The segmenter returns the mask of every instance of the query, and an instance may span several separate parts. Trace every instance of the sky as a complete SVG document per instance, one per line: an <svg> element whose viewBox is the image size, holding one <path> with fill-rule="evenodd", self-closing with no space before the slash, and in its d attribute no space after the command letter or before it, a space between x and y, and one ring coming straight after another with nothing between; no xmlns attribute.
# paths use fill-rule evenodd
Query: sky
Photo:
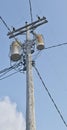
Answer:
<svg viewBox="0 0 67 130"><path fill-rule="evenodd" d="M25 120L23 116L22 117L22 113L17 111L17 104L13 102L10 101L9 97L4 97L4 98L0 100L0 129L2 130L6 129L4 130L10 130L8 129L13 130L23 130L21 129L25 130Z"/></svg>
<svg viewBox="0 0 67 130"><path fill-rule="evenodd" d="M62 114L66 122L67 122L67 45L65 45L60 47L49 49L44 49L36 59L37 49L35 53L34 52L36 66L41 74L42 78L46 85L54 100ZM20 72L10 77L0 80L0 129L3 130L8 130L9 128L15 130L23 130L25 129L26 111L26 73L20 73ZM37 14L41 17L45 16L47 18L48 22L48 23L37 28L36 32L43 35L44 36L45 46L46 47L64 43L67 43L67 14L67 1L65 0L50 0L52 1L46 0L31 0L32 5L33 21L37 20ZM42 84L35 70L33 69L34 86L35 94L35 105L36 125L36 130L45 130L43 129L50 130L65 130L67 129L60 117L49 97ZM0 15L6 22L7 24L11 29L13 25L13 27L18 28L24 26L26 21L30 24L30 17L29 4L29 0L0 0ZM10 56L9 58L10 50L10 46L12 42L15 39L10 39L7 35L8 31L6 27L4 25L0 19L0 70L10 67ZM23 36L18 36L18 39L24 44L25 36L21 35ZM8 126L8 122L9 120L9 124Z"/></svg>

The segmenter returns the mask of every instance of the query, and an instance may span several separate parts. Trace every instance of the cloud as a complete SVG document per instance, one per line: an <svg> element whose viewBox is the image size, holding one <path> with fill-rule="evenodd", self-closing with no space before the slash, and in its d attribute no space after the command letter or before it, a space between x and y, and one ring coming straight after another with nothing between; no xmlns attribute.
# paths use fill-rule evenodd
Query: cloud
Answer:
<svg viewBox="0 0 67 130"><path fill-rule="evenodd" d="M25 130L25 120L22 114L22 113L17 111L17 107L16 103L11 102L9 98L10 97L6 97L2 100L0 100L0 130Z"/></svg>

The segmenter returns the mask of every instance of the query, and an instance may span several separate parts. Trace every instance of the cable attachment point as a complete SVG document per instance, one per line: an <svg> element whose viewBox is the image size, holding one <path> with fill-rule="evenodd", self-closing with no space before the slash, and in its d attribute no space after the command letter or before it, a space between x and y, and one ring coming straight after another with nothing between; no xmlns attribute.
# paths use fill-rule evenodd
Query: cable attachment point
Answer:
<svg viewBox="0 0 67 130"><path fill-rule="evenodd" d="M32 60L32 66L35 67L35 62L36 61Z"/></svg>

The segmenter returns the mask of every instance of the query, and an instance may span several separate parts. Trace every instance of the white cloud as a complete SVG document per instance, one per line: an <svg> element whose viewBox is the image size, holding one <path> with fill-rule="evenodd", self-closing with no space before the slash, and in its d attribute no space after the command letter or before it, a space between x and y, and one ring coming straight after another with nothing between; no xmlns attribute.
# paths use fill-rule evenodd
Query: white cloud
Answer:
<svg viewBox="0 0 67 130"><path fill-rule="evenodd" d="M0 100L0 130L25 130L25 120L22 114L22 113L17 111L17 107L16 103L12 103L9 98L10 97L6 97L2 100Z"/></svg>

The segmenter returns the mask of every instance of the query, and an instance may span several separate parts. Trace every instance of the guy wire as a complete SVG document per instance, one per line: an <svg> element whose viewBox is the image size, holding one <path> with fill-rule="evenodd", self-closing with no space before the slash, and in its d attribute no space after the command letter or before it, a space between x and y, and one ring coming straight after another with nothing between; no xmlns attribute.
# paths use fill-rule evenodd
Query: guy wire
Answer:
<svg viewBox="0 0 67 130"><path fill-rule="evenodd" d="M67 125L66 121L65 121L63 116L60 111L53 98L50 93L43 80L38 70L35 66L34 64L34 67L42 83L45 89L48 94L48 96L49 96L51 100L54 105L54 106L56 109L62 120L65 126L67 127Z"/></svg>

